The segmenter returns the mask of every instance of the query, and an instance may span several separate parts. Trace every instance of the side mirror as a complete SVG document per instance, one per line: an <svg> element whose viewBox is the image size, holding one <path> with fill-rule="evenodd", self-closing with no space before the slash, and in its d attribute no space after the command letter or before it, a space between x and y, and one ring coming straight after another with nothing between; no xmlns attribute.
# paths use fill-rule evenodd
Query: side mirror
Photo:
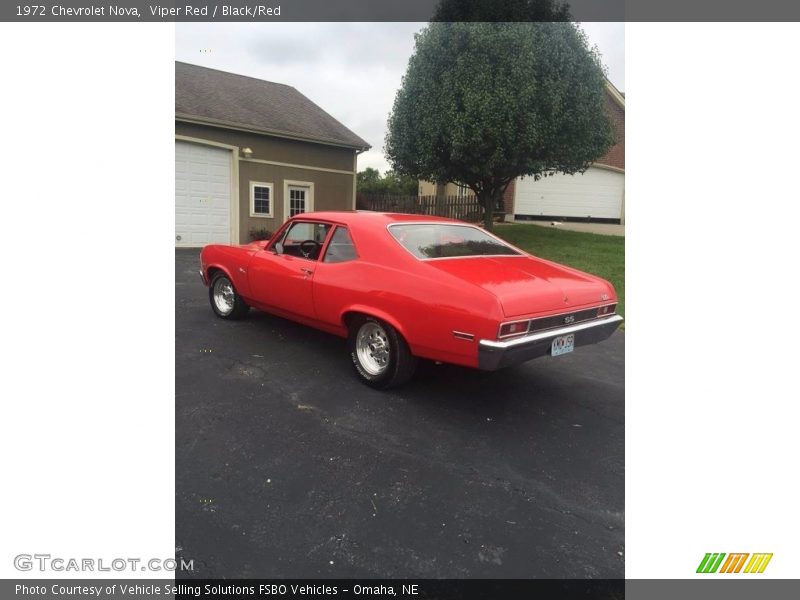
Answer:
<svg viewBox="0 0 800 600"><path fill-rule="evenodd" d="M284 248L282 243L281 242L277 242L273 247L273 249L277 255L282 255L284 252Z"/></svg>

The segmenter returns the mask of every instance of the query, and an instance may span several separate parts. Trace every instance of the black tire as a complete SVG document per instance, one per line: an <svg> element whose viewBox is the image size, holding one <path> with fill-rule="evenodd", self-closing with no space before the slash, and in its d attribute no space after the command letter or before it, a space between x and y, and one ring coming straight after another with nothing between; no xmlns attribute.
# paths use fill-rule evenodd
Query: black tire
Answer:
<svg viewBox="0 0 800 600"><path fill-rule="evenodd" d="M396 329L386 322L368 316L357 316L350 321L348 340L351 361L358 376L364 383L376 389L385 389L403 384L413 376L417 366L417 358L412 355L406 342ZM379 346L377 353L370 344ZM384 349L388 347L388 357Z"/></svg>
<svg viewBox="0 0 800 600"><path fill-rule="evenodd" d="M223 319L232 320L237 320L243 318L248 312L250 308L236 291L230 279L222 272L218 272L213 275L209 288L209 299L212 309L217 316Z"/></svg>

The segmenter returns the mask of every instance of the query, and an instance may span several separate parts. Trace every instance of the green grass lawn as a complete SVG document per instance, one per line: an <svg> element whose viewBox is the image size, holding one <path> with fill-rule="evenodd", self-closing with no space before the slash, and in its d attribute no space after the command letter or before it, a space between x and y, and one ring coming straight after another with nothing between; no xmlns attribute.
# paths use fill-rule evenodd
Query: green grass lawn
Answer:
<svg viewBox="0 0 800 600"><path fill-rule="evenodd" d="M513 224L499 224L494 227L494 233L514 245L536 256L564 264L601 277L612 283L618 295L617 313L624 317L625 310L624 261L624 237L570 231L535 225Z"/></svg>

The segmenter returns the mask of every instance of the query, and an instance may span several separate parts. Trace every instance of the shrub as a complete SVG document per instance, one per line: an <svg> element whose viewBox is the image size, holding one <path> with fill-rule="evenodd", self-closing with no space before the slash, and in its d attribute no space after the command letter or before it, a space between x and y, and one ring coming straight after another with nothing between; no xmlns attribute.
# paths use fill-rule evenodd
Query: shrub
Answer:
<svg viewBox="0 0 800 600"><path fill-rule="evenodd" d="M250 241L258 241L269 240L272 236L274 233L264 228L252 228L249 232Z"/></svg>

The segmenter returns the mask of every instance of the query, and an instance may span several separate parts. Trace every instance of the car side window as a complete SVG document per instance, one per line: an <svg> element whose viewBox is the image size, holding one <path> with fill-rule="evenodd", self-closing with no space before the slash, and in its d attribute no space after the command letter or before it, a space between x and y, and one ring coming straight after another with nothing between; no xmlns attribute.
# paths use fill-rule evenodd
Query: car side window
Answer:
<svg viewBox="0 0 800 600"><path fill-rule="evenodd" d="M354 260L358 258L356 250L348 231L346 227L337 226L329 244L323 262L330 263L339 263Z"/></svg>
<svg viewBox="0 0 800 600"><path fill-rule="evenodd" d="M283 252L289 255L312 260L316 260L320 257L321 250L332 226L330 224L307 222L297 222L290 226L280 241L283 246Z"/></svg>

